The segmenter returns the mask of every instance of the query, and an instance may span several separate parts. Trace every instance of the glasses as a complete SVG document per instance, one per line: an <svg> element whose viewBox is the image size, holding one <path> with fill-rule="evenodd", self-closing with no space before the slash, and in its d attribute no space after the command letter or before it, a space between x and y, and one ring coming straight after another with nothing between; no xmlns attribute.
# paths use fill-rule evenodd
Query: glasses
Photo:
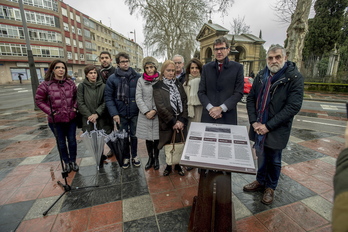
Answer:
<svg viewBox="0 0 348 232"><path fill-rule="evenodd" d="M224 51L224 50L229 48L225 47L222 47L220 48L214 48L214 51Z"/></svg>
<svg viewBox="0 0 348 232"><path fill-rule="evenodd" d="M175 62L174 61L175 65L184 63L182 62Z"/></svg>
<svg viewBox="0 0 348 232"><path fill-rule="evenodd" d="M124 64L125 63L129 63L131 61L127 60L124 60L119 62Z"/></svg>

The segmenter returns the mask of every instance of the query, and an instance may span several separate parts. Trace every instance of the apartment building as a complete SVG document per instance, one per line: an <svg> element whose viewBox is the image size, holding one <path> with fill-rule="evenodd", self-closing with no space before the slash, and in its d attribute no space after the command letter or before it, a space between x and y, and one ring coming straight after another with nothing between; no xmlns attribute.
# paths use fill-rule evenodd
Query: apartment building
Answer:
<svg viewBox="0 0 348 232"><path fill-rule="evenodd" d="M62 1L54 0L22 0L29 34L31 47L34 58L36 70L39 79L43 79L44 74L48 67L50 62L55 59L61 59L67 62L69 75L82 78L84 76L83 71L84 67L88 64L99 64L98 56L101 51L109 51L113 56L122 51L130 54L133 67L141 68L141 62L143 58L143 52L141 47L132 40L120 34L108 27L66 4ZM23 81L30 81L30 74L27 56L27 50L25 40L22 20L18 0L2 0L0 3L0 84L15 82L19 80L20 75Z"/></svg>

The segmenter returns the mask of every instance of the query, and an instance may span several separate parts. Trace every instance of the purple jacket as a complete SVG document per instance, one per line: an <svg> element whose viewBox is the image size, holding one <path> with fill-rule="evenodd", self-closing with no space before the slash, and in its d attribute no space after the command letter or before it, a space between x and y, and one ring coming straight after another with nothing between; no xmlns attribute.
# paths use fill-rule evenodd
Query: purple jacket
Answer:
<svg viewBox="0 0 348 232"><path fill-rule="evenodd" d="M76 117L77 101L77 90L76 86L74 82L70 80L63 80L59 81L54 79L55 80L45 81L39 85L36 92L35 101L36 105L45 113L48 115L48 122L51 123L53 122L51 115L50 104L51 99L52 109L53 109L55 122L69 122Z"/></svg>

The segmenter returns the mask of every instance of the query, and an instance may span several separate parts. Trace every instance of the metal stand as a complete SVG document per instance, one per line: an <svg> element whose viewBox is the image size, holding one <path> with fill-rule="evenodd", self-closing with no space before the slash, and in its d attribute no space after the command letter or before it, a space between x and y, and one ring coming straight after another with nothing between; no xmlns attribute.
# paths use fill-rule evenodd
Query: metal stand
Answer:
<svg viewBox="0 0 348 232"><path fill-rule="evenodd" d="M64 184L59 181L57 181L57 184L62 187L64 191L58 198L47 210L43 212L43 216L46 216L50 209L67 193L73 190L77 190L95 187L99 187L99 185L90 186L80 187L76 187L72 188L68 183L67 181L68 173L65 166L63 162L63 160L60 147L58 141L58 137L57 133L56 124L54 117L54 112L52 108L52 103L49 95L48 97L50 105L51 114L53 125L53 132L56 139L56 142L59 155L61 164L62 170L61 174L64 179L65 184Z"/></svg>

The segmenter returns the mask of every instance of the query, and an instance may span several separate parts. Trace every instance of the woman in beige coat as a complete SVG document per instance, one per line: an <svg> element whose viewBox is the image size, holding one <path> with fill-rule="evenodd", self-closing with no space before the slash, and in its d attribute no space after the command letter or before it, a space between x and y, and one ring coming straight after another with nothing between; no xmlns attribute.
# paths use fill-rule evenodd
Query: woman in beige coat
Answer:
<svg viewBox="0 0 348 232"><path fill-rule="evenodd" d="M186 67L186 74L185 81L183 85L187 96L188 102L187 100L188 110L188 118L189 122L188 127L189 129L191 122L201 122L202 108L202 106L197 93L198 93L199 85L201 77L202 69L203 65L202 65L201 61L196 58L192 58L189 62Z"/></svg>
<svg viewBox="0 0 348 232"><path fill-rule="evenodd" d="M158 158L159 152L158 148L159 138L159 125L156 107L153 97L153 90L152 86L158 81L159 75L157 71L158 62L155 58L151 57L145 57L143 60L143 64L144 72L141 78L140 77L137 83L136 94L136 102L139 109L138 121L137 124L136 135L138 138L146 140L146 145L149 158L147 163L145 166L145 170L149 169L153 166L155 170L159 170L159 162Z"/></svg>

